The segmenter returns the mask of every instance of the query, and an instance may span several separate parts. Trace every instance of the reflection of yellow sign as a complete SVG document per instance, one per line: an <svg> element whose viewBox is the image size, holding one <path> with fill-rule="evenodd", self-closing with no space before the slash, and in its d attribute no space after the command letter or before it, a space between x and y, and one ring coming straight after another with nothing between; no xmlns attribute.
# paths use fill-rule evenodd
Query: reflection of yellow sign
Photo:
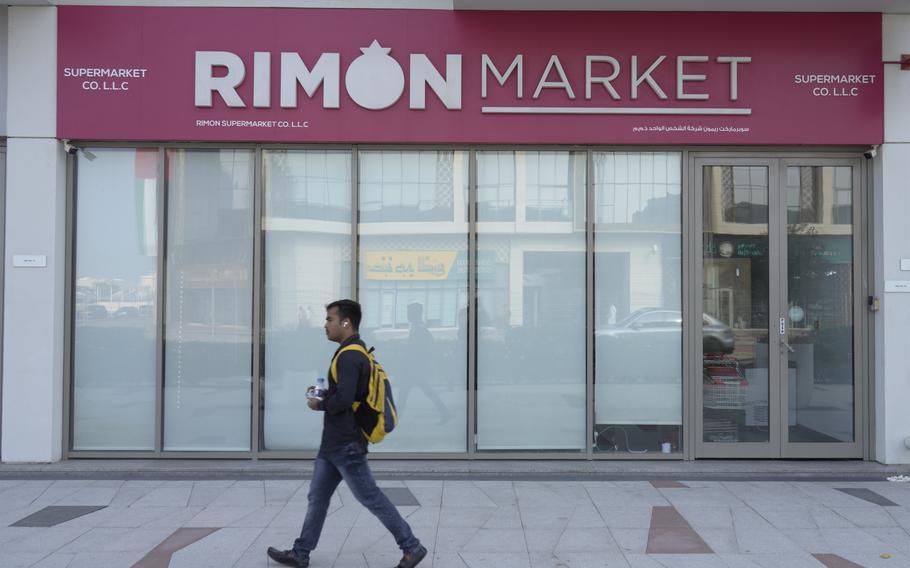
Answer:
<svg viewBox="0 0 910 568"><path fill-rule="evenodd" d="M367 280L409 280L422 281L447 279L456 259L457 251L404 251L377 251L365 252L363 268Z"/></svg>

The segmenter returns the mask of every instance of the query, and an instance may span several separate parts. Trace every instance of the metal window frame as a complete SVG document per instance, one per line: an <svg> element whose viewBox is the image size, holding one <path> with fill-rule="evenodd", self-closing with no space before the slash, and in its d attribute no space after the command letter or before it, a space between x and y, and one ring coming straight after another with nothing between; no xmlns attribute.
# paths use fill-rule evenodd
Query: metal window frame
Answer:
<svg viewBox="0 0 910 568"><path fill-rule="evenodd" d="M7 153L6 153L5 139L0 141L0 259L4 259L0 264L0 455L2 455L2 430L3 374L3 352L5 300L5 284L6 252L5 242L6 224L6 163ZM66 423L68 415L64 404L64 424ZM67 178L67 187L69 187L69 178ZM65 304L69 297L67 292ZM69 309L65 308L68 314Z"/></svg>
<svg viewBox="0 0 910 568"><path fill-rule="evenodd" d="M518 451L476 451L477 327L477 174L476 153L483 151L551 151L584 152L586 156L585 244L586 320L586 440L593 440L594 351L592 302L594 294L593 153L598 152L672 152L682 153L681 181L682 189L682 306L685 322L690 322L697 311L700 283L693 280L697 275L692 261L700 257L700 238L692 232L700 227L693 161L695 157L758 158L857 159L864 147L808 147L776 146L762 147L740 146L714 147L667 145L646 146L616 145L571 145L439 144L435 145L210 143L77 141L75 145L102 148L158 148L159 156L158 173L159 226L156 352L156 442L155 451L81 451L72 449L73 307L75 264L75 220L77 196L75 162L70 158L67 181L66 322L64 401L64 459L97 458L273 459L314 459L316 451L263 450L262 440L262 418L258 405L261 398L261 358L264 305L264 236L261 229L264 198L262 155L265 150L347 150L351 152L351 295L356 300L359 295L359 151L429 151L433 150L464 151L468 159L468 364L466 380L468 398L467 451L458 453L425 453L385 452L372 454L372 459L505 460L691 460L697 458L696 405L700 373L693 373L701 343L692 325L683 327L683 426L681 451L668 454L631 455L595 452L589 443L582 452ZM247 149L255 151L254 182L253 382L250 451L163 451L164 404L163 395L168 195L165 177L165 154L171 149ZM859 337L863 382L863 431L864 459L873 459L871 420L874 412L871 390L872 340L867 317L861 319L862 305L857 304L855 326L863 322ZM872 193L871 170L863 161L860 187L854 189L854 199L869 199ZM870 288L872 253L864 254L854 288ZM867 220L862 218L864 234L869 230ZM865 247L872 247L871 239L864 239ZM862 215L868 214L869 206L865 204Z"/></svg>

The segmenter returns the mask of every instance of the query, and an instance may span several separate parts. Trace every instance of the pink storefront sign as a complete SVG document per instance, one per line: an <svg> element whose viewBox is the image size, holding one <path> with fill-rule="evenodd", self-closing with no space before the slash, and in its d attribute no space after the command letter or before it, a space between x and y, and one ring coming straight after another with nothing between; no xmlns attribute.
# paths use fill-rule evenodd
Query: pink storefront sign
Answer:
<svg viewBox="0 0 910 568"><path fill-rule="evenodd" d="M231 141L325 143L680 144L875 144L883 140L883 92L881 16L877 14L807 13L665 13L432 11L422 10L190 8L60 6L58 10L58 137L82 140Z"/></svg>

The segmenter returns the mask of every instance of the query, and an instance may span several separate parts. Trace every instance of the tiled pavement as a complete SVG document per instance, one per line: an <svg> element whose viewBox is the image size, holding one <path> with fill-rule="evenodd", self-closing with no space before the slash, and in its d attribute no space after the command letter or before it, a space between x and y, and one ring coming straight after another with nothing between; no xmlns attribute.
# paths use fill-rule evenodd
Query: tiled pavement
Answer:
<svg viewBox="0 0 910 568"><path fill-rule="evenodd" d="M417 499L399 508L431 552L421 567L451 568L760 567L886 566L894 568L910 566L910 483L823 481L602 481L523 481L407 480L379 482L396 500ZM148 480L0 480L0 567L82 568L270 567L264 550L270 545L288 547L296 535L305 511L308 482L293 480L152 481ZM391 568L400 556L391 537L343 485L333 501L320 545L311 557L313 567Z"/></svg>

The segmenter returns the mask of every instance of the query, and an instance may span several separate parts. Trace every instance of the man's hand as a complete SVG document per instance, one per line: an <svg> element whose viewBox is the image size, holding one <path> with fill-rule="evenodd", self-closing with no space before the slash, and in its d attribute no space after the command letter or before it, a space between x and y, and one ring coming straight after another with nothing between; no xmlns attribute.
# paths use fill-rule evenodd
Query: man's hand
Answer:
<svg viewBox="0 0 910 568"><path fill-rule="evenodd" d="M320 399L312 398L308 398L307 401L308 407L313 410L318 410L319 400Z"/></svg>

